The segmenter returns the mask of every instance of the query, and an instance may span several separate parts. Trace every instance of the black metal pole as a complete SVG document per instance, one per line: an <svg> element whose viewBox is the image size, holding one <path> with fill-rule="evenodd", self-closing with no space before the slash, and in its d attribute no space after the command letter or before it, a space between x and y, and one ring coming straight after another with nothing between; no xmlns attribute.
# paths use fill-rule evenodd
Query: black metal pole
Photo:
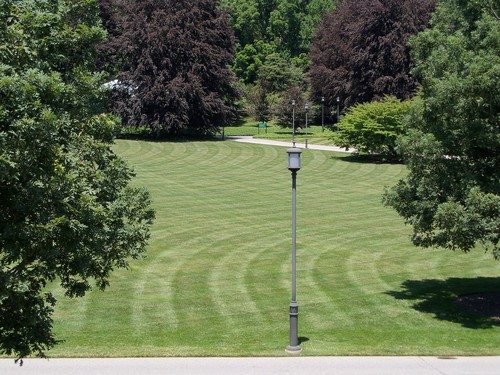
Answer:
<svg viewBox="0 0 500 375"><path fill-rule="evenodd" d="M298 334L298 306L296 294L296 179L297 171L291 171L292 177L292 299L290 305L290 343L286 350L290 352L299 352L301 349L299 345Z"/></svg>
<svg viewBox="0 0 500 375"><path fill-rule="evenodd" d="M337 97L337 124L339 123L340 119L340 99L341 98Z"/></svg>
<svg viewBox="0 0 500 375"><path fill-rule="evenodd" d="M306 132L305 147L307 150L308 146L308 108L306 104L305 115L305 124Z"/></svg>
<svg viewBox="0 0 500 375"><path fill-rule="evenodd" d="M322 97L322 132L324 132L324 103L325 99L326 98Z"/></svg>

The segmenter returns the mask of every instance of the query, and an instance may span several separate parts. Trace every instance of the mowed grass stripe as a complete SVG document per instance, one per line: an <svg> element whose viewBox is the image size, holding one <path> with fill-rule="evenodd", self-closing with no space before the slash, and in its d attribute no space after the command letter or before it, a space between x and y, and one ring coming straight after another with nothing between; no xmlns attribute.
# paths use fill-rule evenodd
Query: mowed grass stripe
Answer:
<svg viewBox="0 0 500 375"><path fill-rule="evenodd" d="M158 252L154 257L149 257L146 261L135 267L136 272L139 274L136 282L134 286L134 297L133 316L135 333L137 334L143 331L147 322L160 320L170 328L175 329L178 325L178 321L172 301L173 291L173 276L175 272L165 274L164 269L165 264L169 264L169 267L173 270L177 269L181 264L180 260L170 256L168 250L162 252Z"/></svg>
<svg viewBox="0 0 500 375"><path fill-rule="evenodd" d="M247 284L246 273L249 265L254 257L268 250L262 247L249 248L248 244L244 244L243 241L235 241L234 251L226 252L226 254L212 272L210 287L213 298L217 300L220 314L227 317L226 323L233 329L237 330L240 323L239 319L233 319L234 316L240 317L247 314L247 324L252 325L260 325L263 319L261 310L250 291L251 285ZM242 239L247 238L247 233L242 233Z"/></svg>
<svg viewBox="0 0 500 375"><path fill-rule="evenodd" d="M57 337L67 340L50 353L55 356L125 356L283 355L288 339L288 306L290 298L290 229L291 179L286 167L286 148L226 142L162 142L118 141L115 149L135 170L134 186L146 186L151 193L157 216L146 258L131 262L131 270L118 270L113 275L107 292L92 291L85 299L65 299L58 287L54 287L60 301L55 313ZM498 266L487 253L457 254L449 251L416 249L408 242L411 231L394 212L380 205L384 186L391 186L406 173L404 166L361 162L346 155L319 151L303 150L303 167L298 176L298 298L300 306L299 335L310 339L303 343L304 354L314 355L395 354L499 354L499 328L473 329L449 318L437 318L433 306L427 310L418 307L435 284L447 289L447 280L466 278L464 289L470 292L485 287L484 280L490 280L491 288L498 284ZM394 298L405 289L406 282L417 283L417 288L408 292L411 298ZM452 302L444 301L444 308L454 312Z"/></svg>

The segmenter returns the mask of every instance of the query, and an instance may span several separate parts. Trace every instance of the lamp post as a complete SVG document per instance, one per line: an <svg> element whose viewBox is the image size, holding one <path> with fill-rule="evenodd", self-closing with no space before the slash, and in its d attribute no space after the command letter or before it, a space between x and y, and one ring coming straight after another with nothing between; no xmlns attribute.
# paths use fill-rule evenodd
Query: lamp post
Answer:
<svg viewBox="0 0 500 375"><path fill-rule="evenodd" d="M308 146L308 111L309 107L308 103L305 103L305 124L306 132L305 147L307 150Z"/></svg>
<svg viewBox="0 0 500 375"><path fill-rule="evenodd" d="M340 102L340 98L338 95L336 99L337 105L337 124L339 123L340 119L340 114L339 110Z"/></svg>
<svg viewBox="0 0 500 375"><path fill-rule="evenodd" d="M297 353L301 351L298 339L298 306L296 294L296 176L301 167L301 162L300 158L302 150L294 147L287 150L288 156L288 168L291 172L292 178L292 285L291 283L292 291L291 303L289 307L290 323L290 342L286 349L286 351L293 353Z"/></svg>
<svg viewBox="0 0 500 375"><path fill-rule="evenodd" d="M292 126L293 132L292 139L293 147L295 147L295 107L296 103L295 100L292 100Z"/></svg>
<svg viewBox="0 0 500 375"><path fill-rule="evenodd" d="M322 105L322 132L324 132L324 105L325 99L323 95L321 99Z"/></svg>

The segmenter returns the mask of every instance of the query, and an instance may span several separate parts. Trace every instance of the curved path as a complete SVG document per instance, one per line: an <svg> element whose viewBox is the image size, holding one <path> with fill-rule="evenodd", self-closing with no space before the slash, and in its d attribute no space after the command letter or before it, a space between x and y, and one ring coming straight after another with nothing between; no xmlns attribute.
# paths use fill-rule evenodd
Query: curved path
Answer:
<svg viewBox="0 0 500 375"><path fill-rule="evenodd" d="M292 143L289 141L280 141L265 139L255 138L252 136L229 136L224 139L231 141L243 143L248 143L266 145L278 146L287 147L291 147ZM351 149L347 150L344 148L333 146L322 145L308 144L307 147L304 143L300 143L296 142L296 147L301 148L305 148L313 150L328 151L347 153L351 153L356 152L356 149Z"/></svg>

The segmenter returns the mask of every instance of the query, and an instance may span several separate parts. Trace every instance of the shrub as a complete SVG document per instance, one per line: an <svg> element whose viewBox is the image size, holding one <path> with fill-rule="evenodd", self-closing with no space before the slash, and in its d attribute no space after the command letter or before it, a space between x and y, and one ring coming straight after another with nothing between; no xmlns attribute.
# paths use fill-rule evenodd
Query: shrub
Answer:
<svg viewBox="0 0 500 375"><path fill-rule="evenodd" d="M345 116L341 118L338 127L338 131L334 137L335 142L340 146L348 148L353 147L363 153L375 154L392 157L396 156L396 138L403 133L405 128L403 118L406 113L411 109L412 101L402 101L392 96L387 96L383 100L360 104L354 106L349 108Z"/></svg>

